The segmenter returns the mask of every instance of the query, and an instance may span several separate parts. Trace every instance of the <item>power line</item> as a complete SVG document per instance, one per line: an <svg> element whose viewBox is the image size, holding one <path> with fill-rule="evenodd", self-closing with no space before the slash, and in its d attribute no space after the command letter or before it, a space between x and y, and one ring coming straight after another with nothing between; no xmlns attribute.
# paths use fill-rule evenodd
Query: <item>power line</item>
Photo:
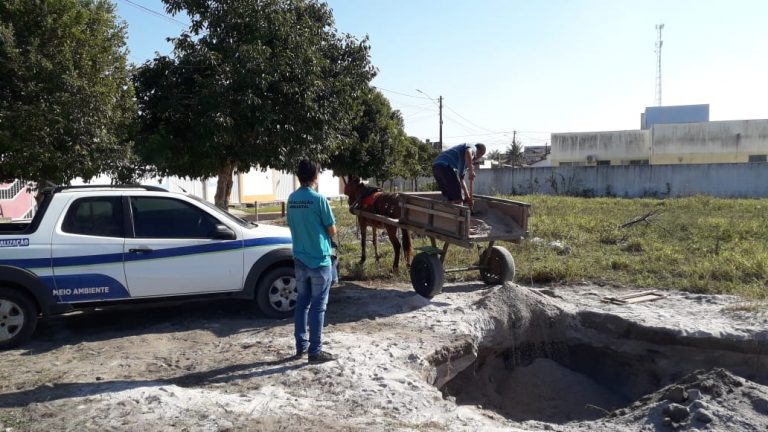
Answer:
<svg viewBox="0 0 768 432"><path fill-rule="evenodd" d="M418 99L431 100L430 98L421 96L413 95L408 94L395 91L376 86L372 86L375 88L379 90L380 90L407 97L414 98Z"/></svg>
<svg viewBox="0 0 768 432"><path fill-rule="evenodd" d="M404 105L398 105L397 109L404 108L412 108L431 109L434 113L435 109L433 108L431 103L424 103L424 104Z"/></svg>
<svg viewBox="0 0 768 432"><path fill-rule="evenodd" d="M445 138L456 138L475 137L491 136L498 135L505 135L511 133L513 133L513 131L507 131L503 132L485 133L480 134L458 135L447 137Z"/></svg>
<svg viewBox="0 0 768 432"><path fill-rule="evenodd" d="M445 118L448 120L452 123L460 127L469 133L471 133L477 131L477 129L468 127L468 126L450 116L449 117L446 113Z"/></svg>
<svg viewBox="0 0 768 432"><path fill-rule="evenodd" d="M427 113L421 112L423 113L419 113L413 114L404 118L403 120L410 123L414 123L423 121L427 119L431 119L434 117L434 113Z"/></svg>
<svg viewBox="0 0 768 432"><path fill-rule="evenodd" d="M165 14L155 11L142 5L136 3L130 0L122 0L126 3L136 8L145 12L164 19L169 22L180 25L183 29L189 27L189 24L183 22Z"/></svg>
<svg viewBox="0 0 768 432"><path fill-rule="evenodd" d="M446 108L466 121L477 128L483 130L490 132L496 132L494 131L489 129L478 125L471 121L466 118L460 114L450 107L446 106Z"/></svg>

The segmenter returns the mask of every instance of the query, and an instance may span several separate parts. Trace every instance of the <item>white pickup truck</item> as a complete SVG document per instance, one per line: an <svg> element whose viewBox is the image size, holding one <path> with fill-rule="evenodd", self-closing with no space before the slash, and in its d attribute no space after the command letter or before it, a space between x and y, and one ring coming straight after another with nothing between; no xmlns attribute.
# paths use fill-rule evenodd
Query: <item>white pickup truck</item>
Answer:
<svg viewBox="0 0 768 432"><path fill-rule="evenodd" d="M228 297L251 299L266 316L278 318L290 316L295 306L296 294L290 233L287 228L249 223L195 197L150 186L82 186L78 187L59 187L45 191L44 199L31 223L0 223L0 350L17 346L31 336L39 318L63 313L77 308L174 299L206 297Z"/></svg>

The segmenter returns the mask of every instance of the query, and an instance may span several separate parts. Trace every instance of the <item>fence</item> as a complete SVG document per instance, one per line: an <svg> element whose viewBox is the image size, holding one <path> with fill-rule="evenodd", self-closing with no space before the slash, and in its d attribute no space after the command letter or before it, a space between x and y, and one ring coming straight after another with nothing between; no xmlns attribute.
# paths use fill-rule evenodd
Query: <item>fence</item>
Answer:
<svg viewBox="0 0 768 432"><path fill-rule="evenodd" d="M641 165L569 167L513 168L489 169L478 170L474 187L477 194L553 194L587 196L658 197L680 197L700 194L721 197L740 197L749 198L768 197L768 163L740 163L736 164Z"/></svg>
<svg viewBox="0 0 768 432"><path fill-rule="evenodd" d="M0 200L11 200L15 198L27 185L23 182L16 179L13 183L0 187Z"/></svg>

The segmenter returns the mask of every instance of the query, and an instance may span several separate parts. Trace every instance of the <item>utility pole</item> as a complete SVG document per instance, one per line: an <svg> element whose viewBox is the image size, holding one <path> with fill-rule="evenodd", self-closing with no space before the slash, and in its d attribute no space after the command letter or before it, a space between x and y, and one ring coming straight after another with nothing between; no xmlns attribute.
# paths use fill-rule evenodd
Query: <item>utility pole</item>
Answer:
<svg viewBox="0 0 768 432"><path fill-rule="evenodd" d="M427 94L419 89L416 89L416 91L422 94L438 106L439 110L439 133L438 150L442 152L443 146L443 136L442 132L443 126L443 120L442 116L443 108L443 97L439 96L437 104L432 97Z"/></svg>
<svg viewBox="0 0 768 432"><path fill-rule="evenodd" d="M664 24L658 24L655 26L657 33L657 40L655 45L657 57L656 79L656 83L655 102L657 106L662 106L662 90L661 67L661 52L663 43L662 38L662 31L664 28Z"/></svg>
<svg viewBox="0 0 768 432"><path fill-rule="evenodd" d="M443 151L443 120L442 116L443 106L443 97L439 95L438 101L439 99L439 151Z"/></svg>

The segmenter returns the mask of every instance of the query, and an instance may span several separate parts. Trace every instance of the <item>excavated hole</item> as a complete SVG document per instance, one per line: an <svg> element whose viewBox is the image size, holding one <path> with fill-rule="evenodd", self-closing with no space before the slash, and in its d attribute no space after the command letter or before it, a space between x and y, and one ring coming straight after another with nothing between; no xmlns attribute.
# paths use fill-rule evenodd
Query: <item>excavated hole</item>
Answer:
<svg viewBox="0 0 768 432"><path fill-rule="evenodd" d="M551 423L596 420L615 410L625 407L696 370L722 367L745 378L764 383L768 380L765 356L760 356L760 346L751 341L735 341L682 337L667 329L649 328L609 315L591 312L573 315L563 314L536 322L536 312L531 310L532 322L528 327L502 330L513 333L505 340L497 335L488 338L497 342L497 347L483 346L479 352L466 340L455 341L452 347L444 348L432 360L437 376L434 382L446 397L462 405L473 405L494 411L513 421L535 420ZM547 325L540 324L548 319Z"/></svg>
<svg viewBox="0 0 768 432"><path fill-rule="evenodd" d="M563 342L552 342L544 344L525 343L509 349L500 354L486 355L481 353L477 361L446 384L442 389L446 397L454 397L458 404L476 405L495 411L513 421L537 420L553 423L563 423L576 420L593 420L604 416L609 412L626 406L646 394L657 390L665 379L651 368L639 377L633 367L634 361L614 352L582 344L570 346Z"/></svg>

